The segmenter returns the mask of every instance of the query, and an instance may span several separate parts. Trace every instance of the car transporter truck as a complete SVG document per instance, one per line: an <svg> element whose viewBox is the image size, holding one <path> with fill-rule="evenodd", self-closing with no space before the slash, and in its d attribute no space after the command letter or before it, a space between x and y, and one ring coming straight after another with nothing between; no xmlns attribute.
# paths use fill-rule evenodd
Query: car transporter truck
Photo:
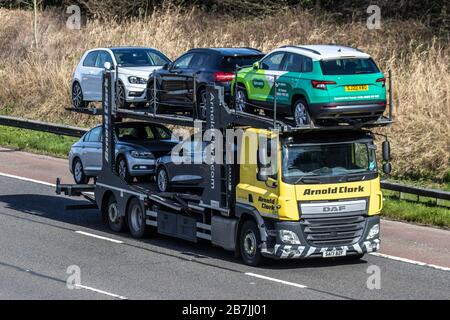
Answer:
<svg viewBox="0 0 450 320"><path fill-rule="evenodd" d="M266 258L286 259L326 257L345 259L359 259L365 254L379 249L380 214L383 202L376 158L375 135L370 128L387 126L392 123L392 104L390 98L389 115L371 123L351 123L322 127L311 124L298 128L287 119L277 119L275 97L273 117L240 112L224 103L223 88L210 84L207 88L206 120L196 120L194 116L176 114L158 113L156 101L144 109L119 109L115 103L115 71L105 67L103 78L103 95L102 108L67 109L77 112L102 116L102 169L94 183L85 185L63 184L57 179L56 193L71 196L84 196L92 202L92 206L99 208L105 221L113 231L118 232L127 227L134 238L159 233L194 242L204 239L219 247L232 251L248 265L257 266ZM154 123L196 128L198 134L211 144L209 159L200 158L203 165L181 163L190 173L202 176L205 183L197 190L193 188L175 189L160 193L155 183L128 183L118 176L115 169L115 125L124 119L130 119ZM383 172L390 173L389 144L385 135L382 150ZM218 146L226 146L227 152L221 150ZM194 80L192 90L196 90Z"/></svg>

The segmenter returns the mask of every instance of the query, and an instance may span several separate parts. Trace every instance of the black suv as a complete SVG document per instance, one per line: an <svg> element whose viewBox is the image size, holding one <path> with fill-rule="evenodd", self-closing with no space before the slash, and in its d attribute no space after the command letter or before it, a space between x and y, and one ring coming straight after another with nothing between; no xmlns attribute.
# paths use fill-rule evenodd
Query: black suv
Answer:
<svg viewBox="0 0 450 320"><path fill-rule="evenodd" d="M211 84L222 85L225 89L225 102L230 103L230 87L231 82L234 78L234 73L237 67L251 66L255 62L262 58L264 55L261 51L251 48L196 48L188 51L171 63L164 65L162 69L156 70L155 73L150 75L147 87L147 97L150 107L154 102L153 98L155 85L154 82L154 74L156 78L156 93L157 108L158 112L194 112L194 117L204 119L205 113L206 85ZM195 90L195 94L196 108L193 108L194 104L194 76L196 81Z"/></svg>

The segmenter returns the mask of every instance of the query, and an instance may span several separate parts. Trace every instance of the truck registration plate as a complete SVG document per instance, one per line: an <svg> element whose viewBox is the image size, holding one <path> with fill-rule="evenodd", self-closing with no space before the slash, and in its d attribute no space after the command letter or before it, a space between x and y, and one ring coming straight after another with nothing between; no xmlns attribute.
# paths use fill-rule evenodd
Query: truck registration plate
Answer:
<svg viewBox="0 0 450 320"><path fill-rule="evenodd" d="M324 258L337 257L345 256L346 254L346 250L340 249L338 249L333 250L325 251L324 250L323 255Z"/></svg>

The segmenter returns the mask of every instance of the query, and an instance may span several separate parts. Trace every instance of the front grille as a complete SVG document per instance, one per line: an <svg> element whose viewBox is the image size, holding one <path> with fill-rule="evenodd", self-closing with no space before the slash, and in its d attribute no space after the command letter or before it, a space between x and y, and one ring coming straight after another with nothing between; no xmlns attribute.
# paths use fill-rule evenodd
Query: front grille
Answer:
<svg viewBox="0 0 450 320"><path fill-rule="evenodd" d="M364 231L366 220L363 215L342 216L340 215L330 215L329 217L311 218L305 218L300 222L307 241L310 245L318 247L343 246L357 243L361 237Z"/></svg>

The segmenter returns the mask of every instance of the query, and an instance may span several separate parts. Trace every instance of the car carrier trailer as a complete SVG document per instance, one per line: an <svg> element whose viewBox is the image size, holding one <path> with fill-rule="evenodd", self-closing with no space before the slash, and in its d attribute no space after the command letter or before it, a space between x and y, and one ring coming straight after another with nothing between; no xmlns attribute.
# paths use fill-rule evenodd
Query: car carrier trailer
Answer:
<svg viewBox="0 0 450 320"><path fill-rule="evenodd" d="M57 179L56 193L71 196L85 196L94 206L99 208L105 221L114 232L121 232L127 225L132 237L139 238L152 234L159 233L195 242L204 239L241 257L246 264L256 266L266 257L282 259L325 257L345 257L351 259L360 259L365 253L379 250L379 216L383 202L375 156L374 135L369 128L386 126L392 123L392 108L388 109L390 115L370 124L358 123L328 127L316 127L312 124L304 127L297 127L277 118L239 112L225 104L223 97L223 89L212 84L207 87L207 119L196 123L193 117L176 114L158 114L156 103L147 109L118 109L115 104L115 71L105 68L103 79L103 96L102 109L90 108L68 110L102 117L103 167L94 184L85 185L63 184ZM223 134L222 139L226 136L226 129L241 129L241 135L236 135L233 140L241 149L233 147L235 160L253 156L257 158L256 163L217 161L207 166L203 188L198 192L182 190L160 193L154 183L127 183L117 175L114 161L115 149L114 128L116 123L126 118L153 123L192 127L198 123L203 134L212 128ZM370 162L368 169L348 174L290 176L286 165L290 154L301 153L304 148L311 148L308 154L331 159L344 163L353 162L359 157L356 150L365 150L361 159ZM390 172L388 138L383 143L383 171ZM250 140L252 134L276 142L270 164L266 155L270 153L264 139ZM314 165L314 159L300 158L304 165ZM212 143L228 143L217 137L209 137ZM333 150L351 150L351 154L335 154ZM275 173L268 170L270 166L275 167Z"/></svg>

